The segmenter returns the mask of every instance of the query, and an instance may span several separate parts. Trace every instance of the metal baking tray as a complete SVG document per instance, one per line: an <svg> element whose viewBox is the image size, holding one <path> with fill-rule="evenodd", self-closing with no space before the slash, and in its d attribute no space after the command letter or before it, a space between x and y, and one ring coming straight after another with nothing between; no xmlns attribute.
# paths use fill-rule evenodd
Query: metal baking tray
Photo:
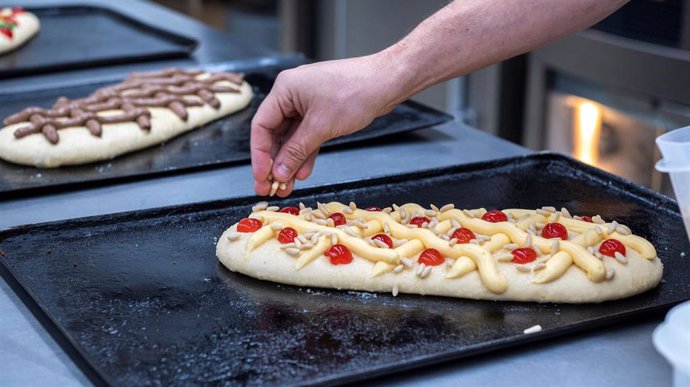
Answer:
<svg viewBox="0 0 690 387"><path fill-rule="evenodd" d="M5 78L118 64L185 57L190 56L198 44L196 40L174 33L160 29L107 8L88 6L54 6L56 7L26 8L40 19L41 27L39 33L24 45L16 50L0 56L0 79Z"/></svg>
<svg viewBox="0 0 690 387"><path fill-rule="evenodd" d="M628 299L581 305L478 301L426 296L380 294L287 286L266 282L227 271L215 258L216 239L229 225L246 216L258 198L250 197L19 227L0 232L1 259L4 277L94 382L113 385L274 384L282 385L349 382L572 333L649 314L657 314L690 297L690 260L680 256L690 248L675 201L666 197L563 156L541 154L296 191L290 199L274 202L282 206L335 200L377 206L413 201L425 204L452 202L461 207L513 207L536 208L543 205L565 206L575 214L596 214L623 222L655 245L665 266L664 279L657 288ZM522 330L539 323L544 331L526 336Z"/></svg>
<svg viewBox="0 0 690 387"><path fill-rule="evenodd" d="M108 183L134 180L168 174L206 169L248 162L250 158L250 122L260 103L270 90L279 71L297 59L291 58L264 66L256 64L254 68L243 68L247 81L253 85L255 96L249 107L237 113L212 122L197 129L181 135L163 144L121 156L112 160L79 166L69 166L52 169L42 169L18 165L0 160L0 199L23 197L28 195L54 193L58 190L77 189ZM374 120L369 126L358 132L328 141L321 148L361 142L384 136L389 137L443 123L452 119L449 115L410 100L399 105L391 112ZM55 88L20 91L0 92L0 117L5 117L29 106L50 107L59 96L74 98L86 96L96 89L118 81L114 80L106 83L91 83ZM225 69L229 64L208 65L217 70Z"/></svg>

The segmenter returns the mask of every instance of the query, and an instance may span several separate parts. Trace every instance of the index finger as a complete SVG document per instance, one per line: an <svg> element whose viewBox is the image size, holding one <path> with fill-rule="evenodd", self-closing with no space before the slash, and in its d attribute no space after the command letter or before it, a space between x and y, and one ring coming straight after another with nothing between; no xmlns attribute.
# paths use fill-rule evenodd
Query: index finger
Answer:
<svg viewBox="0 0 690 387"><path fill-rule="evenodd" d="M276 134L289 120L283 113L279 105L277 99L270 93L259 107L252 121L251 126L250 144L251 156L252 170L255 181L266 181L271 170L273 153L275 150Z"/></svg>

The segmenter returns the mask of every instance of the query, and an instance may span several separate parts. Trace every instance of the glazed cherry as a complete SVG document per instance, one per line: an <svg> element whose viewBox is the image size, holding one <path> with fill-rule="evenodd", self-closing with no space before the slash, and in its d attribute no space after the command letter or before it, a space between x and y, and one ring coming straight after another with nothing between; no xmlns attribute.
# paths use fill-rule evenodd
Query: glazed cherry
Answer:
<svg viewBox="0 0 690 387"><path fill-rule="evenodd" d="M433 248L430 248L423 251L419 256L418 261L420 264L423 263L428 266L435 266L443 264L445 260L439 251Z"/></svg>
<svg viewBox="0 0 690 387"><path fill-rule="evenodd" d="M430 219L426 217L415 217L411 219L409 223L415 225L419 228L421 228L422 227L424 223L429 223L430 221Z"/></svg>
<svg viewBox="0 0 690 387"><path fill-rule="evenodd" d="M337 212L330 214L329 218L332 219L336 227L337 226L346 224L346 219L344 215L344 214Z"/></svg>
<svg viewBox="0 0 690 387"><path fill-rule="evenodd" d="M592 217L588 216L583 216L582 215L581 220L586 222L593 223Z"/></svg>
<svg viewBox="0 0 690 387"><path fill-rule="evenodd" d="M326 254L330 259L331 264L335 265L342 264L347 264L351 263L353 259L352 254L348 248L344 245L340 244L336 244L331 247L326 253Z"/></svg>
<svg viewBox="0 0 690 387"><path fill-rule="evenodd" d="M393 242L391 238L388 235L384 234L378 234L372 237L373 240L378 240L384 243L390 248L394 247L393 246Z"/></svg>
<svg viewBox="0 0 690 387"><path fill-rule="evenodd" d="M253 218L244 218L239 222L237 227L237 231L243 233L249 233L254 232L261 228L263 225L261 221L257 219Z"/></svg>
<svg viewBox="0 0 690 387"><path fill-rule="evenodd" d="M526 247L528 248L518 248L512 251L513 258L512 261L513 263L524 264L531 262L535 260L537 256L536 252L532 248Z"/></svg>
<svg viewBox="0 0 690 387"><path fill-rule="evenodd" d="M13 37L13 31L9 28L0 28L0 33L4 34L5 35L9 38L12 39Z"/></svg>
<svg viewBox="0 0 690 387"><path fill-rule="evenodd" d="M288 206L289 207L285 207L279 210L279 212L283 213L287 213L295 216L299 215L300 210L296 207L292 207Z"/></svg>
<svg viewBox="0 0 690 387"><path fill-rule="evenodd" d="M542 237L549 239L559 238L563 240L568 240L568 232L565 226L559 223L547 223L541 233Z"/></svg>
<svg viewBox="0 0 690 387"><path fill-rule="evenodd" d="M506 214L499 210L490 210L492 211L488 211L480 218L482 219L489 222L493 223L502 222L508 221L508 218Z"/></svg>
<svg viewBox="0 0 690 387"><path fill-rule="evenodd" d="M626 249L624 245L619 241L615 239L608 239L601 243L599 248L599 252L603 255L605 255L610 257L614 257L616 252L618 252L625 256L626 254Z"/></svg>
<svg viewBox="0 0 690 387"><path fill-rule="evenodd" d="M372 206L373 207L368 207L364 209L367 211L378 212L382 211L382 209L378 207Z"/></svg>
<svg viewBox="0 0 690 387"><path fill-rule="evenodd" d="M296 230L290 227L285 227L279 232L278 237L279 242L282 244L292 243L297 236L298 234Z"/></svg>
<svg viewBox="0 0 690 387"><path fill-rule="evenodd" d="M454 231L451 238L455 238L457 239L457 243L462 244L469 243L472 239L476 239L476 236L474 232L467 228L462 227L464 228L459 228Z"/></svg>

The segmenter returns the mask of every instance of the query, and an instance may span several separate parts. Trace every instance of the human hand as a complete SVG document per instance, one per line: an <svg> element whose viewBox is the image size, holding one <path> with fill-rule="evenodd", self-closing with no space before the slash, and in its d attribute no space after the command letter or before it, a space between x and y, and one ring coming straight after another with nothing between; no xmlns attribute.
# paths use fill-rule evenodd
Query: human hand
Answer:
<svg viewBox="0 0 690 387"><path fill-rule="evenodd" d="M376 55L316 63L284 71L279 74L272 89L259 108L251 124L251 159L256 192L260 195L277 194L281 197L289 195L294 187L294 179L305 180L311 173L321 144L333 138L349 134L364 128L378 116L392 110L396 101L392 92L395 86L391 76L384 69L384 59Z"/></svg>

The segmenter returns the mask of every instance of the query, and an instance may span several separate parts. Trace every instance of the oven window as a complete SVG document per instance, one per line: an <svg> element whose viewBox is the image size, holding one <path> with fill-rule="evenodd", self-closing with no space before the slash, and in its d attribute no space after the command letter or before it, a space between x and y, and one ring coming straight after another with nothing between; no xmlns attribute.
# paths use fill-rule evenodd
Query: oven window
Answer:
<svg viewBox="0 0 690 387"><path fill-rule="evenodd" d="M656 137L682 125L666 116L655 102L600 90L588 90L586 83L571 78L553 82L551 90L547 93L546 108L546 128L544 142L546 149L567 154L581 161L651 188L668 195L672 195L672 189L667 177L655 170L654 166L660 155L655 144Z"/></svg>

